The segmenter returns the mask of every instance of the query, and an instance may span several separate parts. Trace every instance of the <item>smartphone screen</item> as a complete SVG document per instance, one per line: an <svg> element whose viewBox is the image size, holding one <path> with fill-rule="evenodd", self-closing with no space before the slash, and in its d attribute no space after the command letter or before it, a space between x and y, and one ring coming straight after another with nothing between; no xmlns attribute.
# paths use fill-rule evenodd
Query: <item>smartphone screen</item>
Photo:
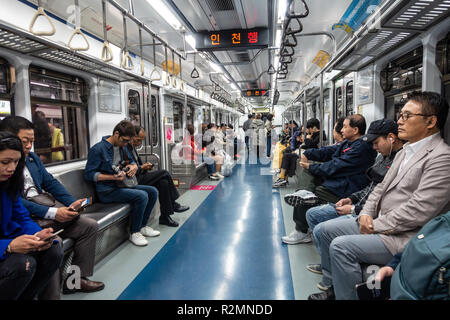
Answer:
<svg viewBox="0 0 450 320"><path fill-rule="evenodd" d="M54 240L58 234L59 234L63 231L65 230L63 229L61 229L56 232L50 235L49 237L42 239L42 241L50 242Z"/></svg>

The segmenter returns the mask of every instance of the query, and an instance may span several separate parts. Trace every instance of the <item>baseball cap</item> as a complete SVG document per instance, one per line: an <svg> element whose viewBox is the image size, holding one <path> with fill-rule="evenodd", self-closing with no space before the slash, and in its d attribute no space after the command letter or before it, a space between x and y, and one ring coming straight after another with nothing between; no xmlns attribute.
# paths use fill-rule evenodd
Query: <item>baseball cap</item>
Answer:
<svg viewBox="0 0 450 320"><path fill-rule="evenodd" d="M392 133L396 135L398 135L398 126L396 122L392 120L388 119L383 119L379 120L376 120L371 123L366 134L361 137L362 140L367 142L371 142L378 138L379 136L383 136Z"/></svg>

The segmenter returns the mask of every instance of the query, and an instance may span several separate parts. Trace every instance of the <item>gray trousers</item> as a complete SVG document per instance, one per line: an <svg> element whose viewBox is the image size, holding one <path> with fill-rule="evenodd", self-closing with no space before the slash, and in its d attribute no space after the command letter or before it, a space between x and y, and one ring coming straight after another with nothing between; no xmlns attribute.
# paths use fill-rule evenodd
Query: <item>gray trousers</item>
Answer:
<svg viewBox="0 0 450 320"><path fill-rule="evenodd" d="M79 219L68 227L60 234L62 238L70 238L74 240L73 255L71 264L79 266L81 273L81 277L85 277L92 276L94 270L96 239L98 228L98 223L93 219L81 215ZM59 300L60 298L61 287L60 270L57 270L47 286L43 291L39 298L41 300Z"/></svg>
<svg viewBox="0 0 450 320"><path fill-rule="evenodd" d="M363 276L360 263L380 265L385 265L391 260L393 256L383 243L379 235L374 234L370 235L360 235L358 221L353 217L348 218L332 219L319 224L320 226L320 234L316 235L321 238L319 242L320 247L323 276L323 283L333 283L334 291L337 300L357 300L355 285L363 282Z"/></svg>

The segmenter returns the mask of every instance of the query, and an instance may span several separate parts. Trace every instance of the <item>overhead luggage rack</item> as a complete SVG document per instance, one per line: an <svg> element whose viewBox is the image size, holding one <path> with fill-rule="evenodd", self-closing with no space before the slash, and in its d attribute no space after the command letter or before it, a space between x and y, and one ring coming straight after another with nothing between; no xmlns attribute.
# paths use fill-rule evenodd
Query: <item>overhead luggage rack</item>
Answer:
<svg viewBox="0 0 450 320"><path fill-rule="evenodd" d="M110 64L104 62L100 59L97 59L86 54L73 51L57 43L35 36L28 32L11 27L3 23L0 23L0 47L4 47L26 55L32 56L59 63L73 68L79 70L94 74L99 76L117 81L129 81L131 80L143 82L147 82L148 79Z"/></svg>
<svg viewBox="0 0 450 320"><path fill-rule="evenodd" d="M335 65L334 69L340 70L357 71L381 56L397 47L401 44L429 28L448 16L448 12L450 9L450 0L419 0L415 1L404 1L400 3L397 10L381 22L381 26L376 30L371 30L365 34L353 50Z"/></svg>

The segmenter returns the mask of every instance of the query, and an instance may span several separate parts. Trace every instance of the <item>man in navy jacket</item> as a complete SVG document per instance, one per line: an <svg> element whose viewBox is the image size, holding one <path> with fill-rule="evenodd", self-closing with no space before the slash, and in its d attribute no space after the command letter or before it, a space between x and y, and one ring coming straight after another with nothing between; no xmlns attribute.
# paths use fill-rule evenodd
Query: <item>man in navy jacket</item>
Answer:
<svg viewBox="0 0 450 320"><path fill-rule="evenodd" d="M0 130L8 131L18 136L23 144L23 149L26 156L26 165L24 171L25 182L23 203L26 209L33 215L40 218L54 220L60 223L66 223L64 230L60 235L63 238L72 238L75 242L72 263L80 268L81 276L79 288L69 288L68 284L64 281L63 292L66 294L77 292L92 292L102 290L105 285L101 282L91 281L87 277L93 275L94 267L96 237L98 226L97 222L93 219L82 216L76 211L72 209L80 206L83 199L78 200L69 194L62 184L51 175L45 168L38 155L30 151L34 141L34 128L32 123L23 117L15 116L11 116L4 119L0 124ZM32 197L45 191L49 193L59 202L65 206L57 208L44 206L31 201L26 200L26 197ZM56 272L55 276L45 294L50 294L52 299L58 298L59 294L59 272ZM72 223L68 224L71 220L75 220Z"/></svg>
<svg viewBox="0 0 450 320"><path fill-rule="evenodd" d="M309 191L313 192L322 200L329 202L335 203L340 199L348 197L353 193L364 188L370 182L365 173L368 168L373 165L377 153L369 143L359 139L366 132L366 122L362 115L357 114L348 116L344 121L343 127L341 131L345 140L341 143L337 145L328 146L317 149L307 149L301 157L300 166L314 176L315 189ZM294 209L294 220L296 224L296 228L290 235L282 237L282 241L288 244L308 243L312 241L311 233L308 230L308 225L306 219L306 212L309 207L300 205ZM319 161L323 163L308 163L308 160Z"/></svg>

